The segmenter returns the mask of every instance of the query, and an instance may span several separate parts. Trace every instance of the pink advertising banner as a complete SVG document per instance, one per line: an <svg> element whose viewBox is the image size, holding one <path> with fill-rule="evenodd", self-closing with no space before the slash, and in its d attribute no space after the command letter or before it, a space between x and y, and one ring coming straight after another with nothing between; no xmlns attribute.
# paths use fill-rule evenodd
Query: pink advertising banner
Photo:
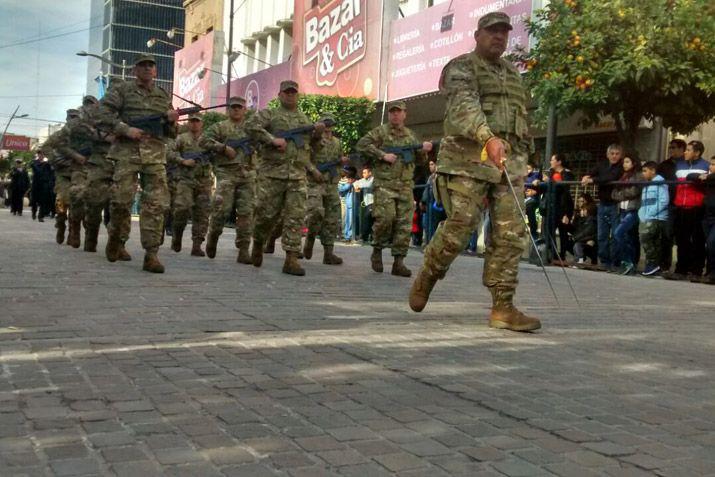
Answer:
<svg viewBox="0 0 715 477"><path fill-rule="evenodd" d="M231 95L245 98L247 102L247 107L254 110L266 108L269 101L277 97L281 81L291 78L291 62L284 62L253 74L231 81ZM222 100L225 96L225 91L218 91Z"/></svg>
<svg viewBox="0 0 715 477"><path fill-rule="evenodd" d="M532 0L455 0L437 5L410 16L392 22L389 47L388 70L388 100L401 99L437 91L439 79L442 69L451 59L474 49L475 43L473 35L480 17L493 11L503 11L510 16L513 29L510 33L507 53L520 46L528 49L528 35L524 20L530 16L532 9Z"/></svg>
<svg viewBox="0 0 715 477"><path fill-rule="evenodd" d="M214 68L214 33L211 32L188 46L175 52L173 93L203 106L211 106L211 86L214 75L222 76L209 70ZM180 108L189 107L193 105L175 97L173 101L174 106ZM199 74L205 68L209 68L201 79Z"/></svg>

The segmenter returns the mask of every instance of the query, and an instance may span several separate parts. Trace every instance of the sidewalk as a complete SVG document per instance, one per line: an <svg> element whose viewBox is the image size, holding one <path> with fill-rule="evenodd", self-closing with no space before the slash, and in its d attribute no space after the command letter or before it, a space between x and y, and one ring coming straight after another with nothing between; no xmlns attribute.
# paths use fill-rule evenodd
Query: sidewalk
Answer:
<svg viewBox="0 0 715 477"><path fill-rule="evenodd" d="M543 329L533 335L491 330L486 325L490 297L481 284L482 258L460 257L421 315L410 312L406 302L411 280L371 272L368 247L335 246L346 263L340 267L323 266L319 243L313 260L305 262L306 278L280 274L283 253L265 257L262 269L235 263L234 232L226 228L215 260L171 252L166 244L159 253L168 271L161 276L142 272L137 222L128 246L133 262L109 264L102 253L107 235L100 235L100 253L90 254L54 243L53 222L38 223L0 211L0 475L250 476L465 476L715 475L715 297L712 286L567 270L583 306L574 305L561 269L548 268L563 306L556 306L539 268L524 263L520 273L519 306L543 318ZM412 249L406 263L415 271L423 257Z"/></svg>

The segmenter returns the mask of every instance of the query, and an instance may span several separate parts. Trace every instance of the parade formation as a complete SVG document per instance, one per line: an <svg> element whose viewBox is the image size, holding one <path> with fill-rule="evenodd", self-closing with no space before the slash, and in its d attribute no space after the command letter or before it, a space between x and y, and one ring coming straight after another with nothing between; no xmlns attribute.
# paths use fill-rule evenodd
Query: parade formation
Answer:
<svg viewBox="0 0 715 477"><path fill-rule="evenodd" d="M286 255L282 273L299 276L306 275L299 259L311 259L316 239L320 240L325 265L340 265L343 261L333 250L341 210L336 186L339 168L349 162L332 127L341 120L327 110L314 123L298 107L299 84L289 79L280 83L277 108L268 108L247 116L246 99L233 96L226 103L229 118L205 130L198 106L185 118L186 111L172 109L171 95L156 85L157 65L153 56L144 54L136 57L132 80L114 82L101 101L87 95L80 108L67 110L67 124L40 147L56 170L56 241L78 249L84 229L84 252L96 252L103 211L108 210L106 257L109 262L133 260L124 246L130 237L132 203L137 186L141 187L139 226L145 272L165 273L158 253L165 240L165 221L171 220L171 250L181 252L186 225L191 221L191 256L215 258L217 243L227 221L235 216L237 262L261 267L265 249L279 236ZM526 245L527 230L519 214L524 198L513 187L522 188L530 145L526 120L527 93L517 69L501 57L507 46L511 24L506 13L494 12L479 18L474 52L453 59L443 70L439 88L447 98L443 134L437 158L436 194L448 215L426 250L424 263L411 288L409 306L418 313L426 306L431 290L466 244L485 206L490 208L494 237L487 251L483 282L494 298L489 326L524 332L540 328L539 320L525 315L514 307L518 263ZM359 139L355 150L374 170L373 249L369 262L373 271L383 273L383 249L390 249L393 259L391 274L400 278L413 275L403 262L409 247L413 205L414 170L424 164L435 144L420 140L405 124L408 112L403 100L387 104L388 121ZM185 132L177 135L179 120L186 120Z"/></svg>

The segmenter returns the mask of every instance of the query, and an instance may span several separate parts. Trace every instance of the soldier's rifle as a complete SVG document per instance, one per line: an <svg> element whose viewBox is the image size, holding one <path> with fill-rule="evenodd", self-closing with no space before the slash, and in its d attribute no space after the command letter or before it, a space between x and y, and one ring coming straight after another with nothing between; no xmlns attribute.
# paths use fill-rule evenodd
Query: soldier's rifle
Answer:
<svg viewBox="0 0 715 477"><path fill-rule="evenodd" d="M400 146L384 146L380 149L386 153L390 153L399 156L403 163L407 164L415 162L416 157L415 153L421 151L424 146L423 142L418 144L412 144ZM441 140L430 141L434 148L438 148L440 144Z"/></svg>
<svg viewBox="0 0 715 477"><path fill-rule="evenodd" d="M181 158L185 160L192 160L202 165L205 165L209 163L210 159L209 155L203 152L199 151L194 151L192 152L185 152L181 153Z"/></svg>
<svg viewBox="0 0 715 477"><path fill-rule="evenodd" d="M156 137L163 137L165 134L165 128L169 123L166 113L160 113L131 119L126 123L131 127L140 129L150 135ZM223 108L229 105L225 103L223 104L205 107L196 106L185 108L180 108L176 110L179 116L194 114L202 111Z"/></svg>
<svg viewBox="0 0 715 477"><path fill-rule="evenodd" d="M339 157L341 158L335 160L322 163L316 165L316 169L321 173L330 172L331 177L335 177L335 167L343 164L343 157ZM347 156L348 158L348 163L357 163L361 157L358 153L352 153Z"/></svg>
<svg viewBox="0 0 715 477"><path fill-rule="evenodd" d="M245 156L250 156L253 152L252 140L248 137L238 139L230 139L225 142L225 145L235 150L242 150Z"/></svg>
<svg viewBox="0 0 715 477"><path fill-rule="evenodd" d="M273 133L273 136L284 139L287 141L292 141L299 149L305 146L304 135L313 133L315 129L315 123L310 125L308 125L286 130L280 130ZM323 121L326 127L331 127L335 125L335 121L330 120Z"/></svg>

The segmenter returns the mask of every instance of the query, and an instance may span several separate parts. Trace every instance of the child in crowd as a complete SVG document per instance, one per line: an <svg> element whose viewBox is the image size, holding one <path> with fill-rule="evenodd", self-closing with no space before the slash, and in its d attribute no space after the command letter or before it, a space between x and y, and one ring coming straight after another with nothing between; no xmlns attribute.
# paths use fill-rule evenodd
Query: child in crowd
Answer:
<svg viewBox="0 0 715 477"><path fill-rule="evenodd" d="M657 163L650 161L643 165L642 173L644 181L649 181L654 184L643 187L641 194L641 205L637 215L640 221L638 229L642 246L645 253L646 264L642 276L653 276L659 273L663 265L667 263L662 255L663 249L662 243L666 238L670 197L668 186L662 183L665 179L657 173Z"/></svg>
<svg viewBox="0 0 715 477"><path fill-rule="evenodd" d="M700 280L704 283L711 284L715 284L715 156L711 156L709 163L709 167L708 174L703 174L700 178L704 183L705 196L704 199L704 211L703 228L706 239L706 251L707 255L706 270L706 275Z"/></svg>
<svg viewBox="0 0 715 477"><path fill-rule="evenodd" d="M619 221L614 234L614 242L616 249L616 257L620 264L620 269L616 272L622 275L630 275L635 274L636 258L639 251L638 236L638 211L640 207L641 189L639 185L624 184L615 186L612 192L612 199L617 202L619 209ZM638 160L631 156L626 156L623 160L623 173L620 178L619 182L639 182L643 180L640 169Z"/></svg>
<svg viewBox="0 0 715 477"><path fill-rule="evenodd" d="M597 263L597 250L596 246L597 234L597 228L596 205L592 202L583 200L577 214L574 218L572 225L572 236L574 255L576 259L576 264L586 265L587 258L593 266Z"/></svg>

